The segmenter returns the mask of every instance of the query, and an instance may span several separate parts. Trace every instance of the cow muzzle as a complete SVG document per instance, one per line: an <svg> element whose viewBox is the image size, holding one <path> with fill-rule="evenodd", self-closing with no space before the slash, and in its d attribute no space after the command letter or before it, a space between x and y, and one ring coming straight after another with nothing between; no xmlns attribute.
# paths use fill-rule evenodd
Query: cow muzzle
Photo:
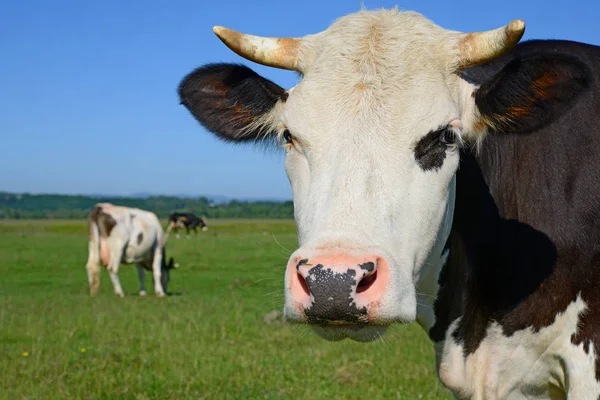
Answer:
<svg viewBox="0 0 600 400"><path fill-rule="evenodd" d="M389 269L387 263L382 257L374 256L356 257L344 255L322 255L308 258L298 256L291 259L286 271L286 318L295 322L308 322L309 324L350 329L359 328L367 324L377 324L377 313L389 282Z"/></svg>

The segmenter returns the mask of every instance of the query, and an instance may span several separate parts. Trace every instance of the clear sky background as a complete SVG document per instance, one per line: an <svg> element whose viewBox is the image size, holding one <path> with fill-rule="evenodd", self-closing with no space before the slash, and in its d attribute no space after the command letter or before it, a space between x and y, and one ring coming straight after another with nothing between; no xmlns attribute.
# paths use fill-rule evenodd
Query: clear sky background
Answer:
<svg viewBox="0 0 600 400"><path fill-rule="evenodd" d="M208 134L177 101L176 88L181 78L196 67L209 62L244 62L266 77L287 88L296 84L296 73L261 66L245 61L226 48L212 33L212 25L222 25L245 32L266 36L301 36L323 30L338 17L360 10L360 0L243 1L213 0L177 1L138 0L64 1L5 0L0 2L0 191L42 193L97 193L125 195L140 192L160 194L203 194L235 197L292 198L284 170L282 154L245 146L226 145ZM402 9L418 11L445 28L464 31L484 30L498 27L518 18L526 20L525 38L555 38L575 40L600 45L600 1L503 0L499 1L401 1L363 0L368 9L397 6Z"/></svg>

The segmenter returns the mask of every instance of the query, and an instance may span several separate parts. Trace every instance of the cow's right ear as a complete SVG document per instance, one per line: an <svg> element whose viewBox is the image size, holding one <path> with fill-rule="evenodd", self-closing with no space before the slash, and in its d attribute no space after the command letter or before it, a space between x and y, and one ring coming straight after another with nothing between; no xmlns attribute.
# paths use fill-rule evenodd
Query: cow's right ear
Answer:
<svg viewBox="0 0 600 400"><path fill-rule="evenodd" d="M209 64L193 71L184 78L180 84L178 91L181 102L204 127L226 141L238 142L257 141L263 140L273 137L276 132L281 110L287 97L287 92L276 84L262 77L249 68L241 65L229 64Z"/></svg>
<svg viewBox="0 0 600 400"><path fill-rule="evenodd" d="M471 98L478 112L471 125L465 127L468 134L480 140L486 132L522 133L531 132L542 128L559 118L570 109L591 86L593 79L589 69L583 62L573 57L552 54L516 58L509 62L493 77L484 83L472 94Z"/></svg>

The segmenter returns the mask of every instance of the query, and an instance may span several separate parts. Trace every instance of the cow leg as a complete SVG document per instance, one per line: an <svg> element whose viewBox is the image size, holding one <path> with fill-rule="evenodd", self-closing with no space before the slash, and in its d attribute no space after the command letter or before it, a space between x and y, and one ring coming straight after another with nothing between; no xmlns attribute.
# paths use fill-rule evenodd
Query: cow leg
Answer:
<svg viewBox="0 0 600 400"><path fill-rule="evenodd" d="M175 232L177 240L178 239L180 238L179 232L179 228L176 226L175 225L173 229Z"/></svg>
<svg viewBox="0 0 600 400"><path fill-rule="evenodd" d="M118 272L116 272L110 271L109 273L111 280L113 284L115 293L117 296L124 297L124 293L119 280L118 276Z"/></svg>
<svg viewBox="0 0 600 400"><path fill-rule="evenodd" d="M166 296L165 295L161 282L162 257L162 249L158 247L155 251L154 257L152 265L154 286L155 294L160 297Z"/></svg>
<svg viewBox="0 0 600 400"><path fill-rule="evenodd" d="M189 226L186 225L186 238L189 239L190 237L190 230Z"/></svg>
<svg viewBox="0 0 600 400"><path fill-rule="evenodd" d="M99 249L99 244L97 240L95 241L89 241L89 249L88 260L86 266L88 276L88 280L90 291L91 296L96 296L98 292L100 283L100 270L101 272Z"/></svg>
<svg viewBox="0 0 600 400"><path fill-rule="evenodd" d="M140 286L139 296L145 296L147 293L145 289L145 273L144 268L140 264L136 264Z"/></svg>
<svg viewBox="0 0 600 400"><path fill-rule="evenodd" d="M114 287L114 291L117 296L123 297L124 293L119 280L118 275L119 268L123 252L123 246L119 246L112 243L110 246L111 250L110 261L107 267L112 282Z"/></svg>

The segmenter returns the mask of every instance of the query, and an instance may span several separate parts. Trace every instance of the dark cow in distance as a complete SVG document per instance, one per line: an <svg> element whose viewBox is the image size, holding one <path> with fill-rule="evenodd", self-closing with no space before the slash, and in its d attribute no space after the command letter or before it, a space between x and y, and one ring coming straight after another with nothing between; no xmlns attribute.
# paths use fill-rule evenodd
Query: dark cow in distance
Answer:
<svg viewBox="0 0 600 400"><path fill-rule="evenodd" d="M169 221L167 231L169 232L172 228L175 233L177 238L179 238L179 234L178 232L179 228L185 228L188 239L190 234L190 229L192 229L197 236L197 229L199 226L202 231L206 231L208 229L205 218L198 217L192 213L186 213L176 212L169 215Z"/></svg>
<svg viewBox="0 0 600 400"><path fill-rule="evenodd" d="M237 54L259 63L300 72L302 78L294 88L287 91L246 67L234 64L212 64L197 69L184 78L179 87L180 100L209 131L230 142L276 142L285 153L285 167L292 187L299 248L291 255L286 269L284 317L289 321L309 325L325 339L377 340L392 323L419 323L434 343L439 379L460 399L600 399L600 46L561 40L533 40L518 44L526 27L520 19L490 31L464 33L446 30L414 12L362 11L339 19L327 30L300 38L262 38L215 26L217 36Z"/></svg>

